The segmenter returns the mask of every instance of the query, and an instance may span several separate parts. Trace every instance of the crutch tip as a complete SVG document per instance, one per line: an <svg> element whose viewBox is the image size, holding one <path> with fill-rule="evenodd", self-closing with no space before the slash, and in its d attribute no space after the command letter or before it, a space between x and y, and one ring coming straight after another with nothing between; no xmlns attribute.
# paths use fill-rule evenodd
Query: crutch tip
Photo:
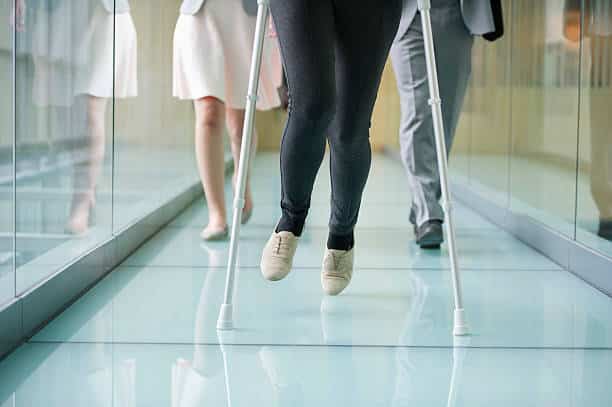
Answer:
<svg viewBox="0 0 612 407"><path fill-rule="evenodd" d="M233 313L232 304L223 304L220 309L219 316L217 322L217 330L231 330L234 328L233 321Z"/></svg>
<svg viewBox="0 0 612 407"><path fill-rule="evenodd" d="M461 337L462 336L468 336L469 334L469 330L467 326L465 325L455 325L453 331L453 335Z"/></svg>
<svg viewBox="0 0 612 407"><path fill-rule="evenodd" d="M465 336L469 335L469 329L466 321L464 309L455 309L454 316L454 321L453 336Z"/></svg>

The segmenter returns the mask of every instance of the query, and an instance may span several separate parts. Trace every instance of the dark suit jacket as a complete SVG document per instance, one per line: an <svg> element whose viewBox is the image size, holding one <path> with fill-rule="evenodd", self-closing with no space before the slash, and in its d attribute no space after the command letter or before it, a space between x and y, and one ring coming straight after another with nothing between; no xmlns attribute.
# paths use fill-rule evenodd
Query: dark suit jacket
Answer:
<svg viewBox="0 0 612 407"><path fill-rule="evenodd" d="M461 9L465 24L469 31L474 35L481 35L489 40L495 40L503 35L503 18L501 4L501 0L457 0ZM396 39L401 38L412 23L418 11L418 0L403 0L403 6L402 15Z"/></svg>

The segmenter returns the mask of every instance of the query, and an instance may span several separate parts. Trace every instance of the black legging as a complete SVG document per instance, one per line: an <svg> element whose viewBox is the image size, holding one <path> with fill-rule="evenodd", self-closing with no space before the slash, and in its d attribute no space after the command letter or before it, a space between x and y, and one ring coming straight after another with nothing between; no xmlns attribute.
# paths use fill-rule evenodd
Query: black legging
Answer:
<svg viewBox="0 0 612 407"><path fill-rule="evenodd" d="M363 190L368 176L371 160L369 137L370 120L382 73L392 41L396 33L401 13L401 0L271 0L270 8L278 36L289 89L289 112L281 147L282 216L276 231L288 230L300 236L308 212L314 181L324 155L326 134L329 140L331 161L331 207L329 248L347 249L339 246L352 246L352 233L357 220Z"/></svg>

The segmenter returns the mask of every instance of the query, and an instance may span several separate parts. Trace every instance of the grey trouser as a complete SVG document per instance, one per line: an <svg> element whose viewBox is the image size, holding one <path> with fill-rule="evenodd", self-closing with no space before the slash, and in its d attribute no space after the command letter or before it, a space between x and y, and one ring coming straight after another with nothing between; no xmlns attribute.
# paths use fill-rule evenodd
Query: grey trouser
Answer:
<svg viewBox="0 0 612 407"><path fill-rule="evenodd" d="M444 214L439 202L441 192L440 187L431 111L428 101L429 96L425 56L420 14L417 13L409 28L392 46L391 56L399 93L401 109L400 140L401 157L408 176L408 185L412 193L412 204L410 219L413 224L419 226L429 220L444 220ZM439 0L432 2L431 17L442 104L443 118L447 149L451 146L471 71L471 53L473 38L464 23L458 0Z"/></svg>

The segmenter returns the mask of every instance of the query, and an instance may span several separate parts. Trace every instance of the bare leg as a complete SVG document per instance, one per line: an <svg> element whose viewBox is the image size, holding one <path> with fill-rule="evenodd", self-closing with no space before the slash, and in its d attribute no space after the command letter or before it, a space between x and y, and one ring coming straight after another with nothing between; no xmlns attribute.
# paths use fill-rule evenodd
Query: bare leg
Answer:
<svg viewBox="0 0 612 407"><path fill-rule="evenodd" d="M223 103L215 98L207 97L194 101L195 114L196 118L195 125L195 146L198 169L209 210L209 217L208 224L204 230L203 235L209 232L223 230L227 224L227 220L224 193L224 157L223 144L224 116L225 109Z"/></svg>
<svg viewBox="0 0 612 407"><path fill-rule="evenodd" d="M107 99L89 95L85 97L86 108L86 115L87 159L85 163L75 165L73 181L73 196L70 217L66 227L67 231L74 234L82 234L88 231L90 220L90 214L95 204L95 189L99 180L105 153L105 119Z"/></svg>
<svg viewBox="0 0 612 407"><path fill-rule="evenodd" d="M234 174L233 179L234 191L238 172L238 167L240 155L245 111L246 110L238 109L226 108L226 120L230 141L234 164ZM250 186L250 175L247 179L247 183L245 195L245 205L243 211L243 220L246 220L244 216L249 216L252 210L253 206L252 194ZM253 153L256 149L257 141L257 134L254 133L252 148Z"/></svg>

